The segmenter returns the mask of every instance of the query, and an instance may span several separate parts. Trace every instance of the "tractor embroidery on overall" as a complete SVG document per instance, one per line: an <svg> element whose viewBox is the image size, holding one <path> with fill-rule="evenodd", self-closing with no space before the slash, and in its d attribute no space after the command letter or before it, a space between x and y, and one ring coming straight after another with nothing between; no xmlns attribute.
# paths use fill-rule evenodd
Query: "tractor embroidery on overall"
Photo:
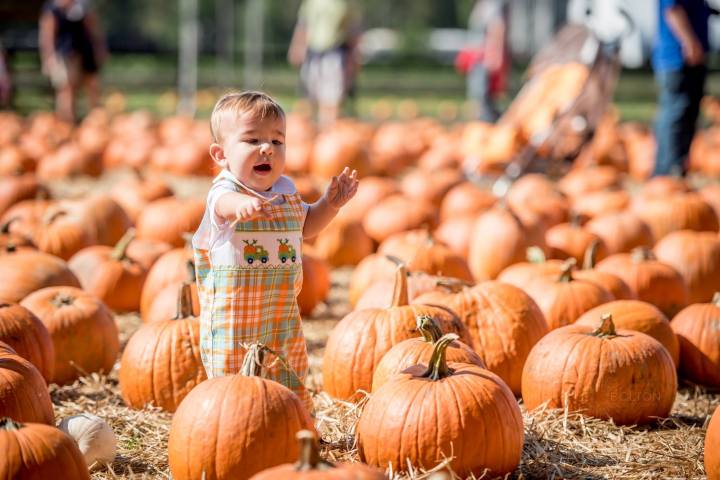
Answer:
<svg viewBox="0 0 720 480"><path fill-rule="evenodd" d="M243 250L243 255L245 260L249 264L253 264L254 262L259 260L263 264L267 263L269 258L269 254L267 250L261 245L257 245L257 240L247 241L249 240L242 240L246 244Z"/></svg>
<svg viewBox="0 0 720 480"><path fill-rule="evenodd" d="M278 257L282 263L286 263L289 258L294 264L297 258L295 248L289 244L289 239L285 238L286 239L277 239L280 244L278 248Z"/></svg>

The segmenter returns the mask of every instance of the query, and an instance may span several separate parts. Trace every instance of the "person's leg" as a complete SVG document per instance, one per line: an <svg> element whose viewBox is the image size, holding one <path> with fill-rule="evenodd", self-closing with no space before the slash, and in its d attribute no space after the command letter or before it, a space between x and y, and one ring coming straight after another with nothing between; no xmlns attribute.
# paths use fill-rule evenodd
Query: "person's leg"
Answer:
<svg viewBox="0 0 720 480"><path fill-rule="evenodd" d="M490 76L489 72L482 63L478 63L469 71L467 79L467 96L474 110L474 115L476 119L486 122L494 123L499 116L490 93Z"/></svg>
<svg viewBox="0 0 720 480"><path fill-rule="evenodd" d="M682 131L680 139L679 151L683 158L682 169L682 174L686 175L688 165L687 158L694 135L696 131L700 108L700 104L704 93L704 89L706 74L706 66L698 66L696 67L690 67L685 70L685 75L681 86L683 93L688 99L688 106L684 113L681 124Z"/></svg>
<svg viewBox="0 0 720 480"><path fill-rule="evenodd" d="M99 76L97 73L90 73L84 75L83 79L85 91L87 96L89 110L96 108L100 105L101 90Z"/></svg>
<svg viewBox="0 0 720 480"><path fill-rule="evenodd" d="M657 144L656 161L653 176L680 174L684 168L683 138L685 129L683 125L690 105L690 97L682 88L684 74L682 70L675 71L660 71L655 74L659 92L658 112L655 127L655 136Z"/></svg>

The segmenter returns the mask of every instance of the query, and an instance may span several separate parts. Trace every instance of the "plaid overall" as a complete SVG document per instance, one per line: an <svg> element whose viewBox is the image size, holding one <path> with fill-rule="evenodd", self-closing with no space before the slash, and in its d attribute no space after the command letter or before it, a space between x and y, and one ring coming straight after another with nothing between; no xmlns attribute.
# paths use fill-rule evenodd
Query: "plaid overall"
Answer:
<svg viewBox="0 0 720 480"><path fill-rule="evenodd" d="M237 373L240 369L245 352L241 344L258 341L283 356L292 370L285 369L281 360L267 359L269 366L264 376L291 388L312 411L311 399L303 384L308 368L307 349L302 329L297 297L302 285L302 265L301 260L302 232L305 212L299 194L282 195L282 201L275 202L265 210L272 214L270 219L257 219L237 224L223 256L195 247L194 251L201 316L200 344L202 360L209 378Z"/></svg>

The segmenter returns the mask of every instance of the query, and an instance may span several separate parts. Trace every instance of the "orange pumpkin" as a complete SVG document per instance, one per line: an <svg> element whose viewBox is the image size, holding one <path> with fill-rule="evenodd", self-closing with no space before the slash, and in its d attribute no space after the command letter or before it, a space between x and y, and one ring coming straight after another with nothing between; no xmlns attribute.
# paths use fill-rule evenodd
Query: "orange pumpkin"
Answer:
<svg viewBox="0 0 720 480"><path fill-rule="evenodd" d="M629 211L613 213L596 217L589 221L585 226L586 230L595 234L603 241L609 254L629 252L636 247L643 247L650 248L654 243L651 228L641 219L635 214Z"/></svg>
<svg viewBox="0 0 720 480"><path fill-rule="evenodd" d="M681 376L696 383L713 387L720 387L720 294L716 294L711 303L693 304L680 311L671 321L671 326L678 338L680 345L680 372Z"/></svg>
<svg viewBox="0 0 720 480"><path fill-rule="evenodd" d="M598 259L604 258L607 254L607 249L600 237L585 229L576 222L557 224L546 231L545 239L549 252L549 257L564 260L570 258L575 259L578 264L582 262L585 254L590 245L596 243L596 254Z"/></svg>
<svg viewBox="0 0 720 480"><path fill-rule="evenodd" d="M9 418L0 418L0 451L4 452L0 460L0 474L6 479L43 479L52 478L58 480L89 480L88 467L75 441L53 425L47 425L39 423L21 423L22 421Z"/></svg>
<svg viewBox="0 0 720 480"><path fill-rule="evenodd" d="M619 277L627 284L638 299L652 304L659 308L670 319L688 303L689 292L683 278L678 271L668 264L658 261L650 250L643 248L636 248L630 253L624 253L612 255L599 262L596 267L597 270L611 273Z"/></svg>
<svg viewBox="0 0 720 480"><path fill-rule="evenodd" d="M430 203L422 200L408 198L400 194L395 194L384 198L368 211L363 221L363 226L368 235L377 242L381 242L393 234L423 227L434 228L437 223L437 208Z"/></svg>
<svg viewBox="0 0 720 480"><path fill-rule="evenodd" d="M302 255L303 277L303 284L297 300L301 315L310 315L317 305L321 302L325 301L329 293L331 285L330 276L330 268L327 262L315 256L316 249L309 250L305 247Z"/></svg>
<svg viewBox="0 0 720 480"><path fill-rule="evenodd" d="M441 220L445 220L466 215L476 216L482 212L492 207L496 202L496 197L491 193L481 189L471 182L465 181L451 188L443 198L441 203L440 216Z"/></svg>
<svg viewBox="0 0 720 480"><path fill-rule="evenodd" d="M687 230L682 230L669 234L658 242L654 248L654 252L658 259L676 269L682 276L688 288L688 304L707 302L711 300L715 292L720 290L720 239L715 233L707 232L698 232Z"/></svg>
<svg viewBox="0 0 720 480"><path fill-rule="evenodd" d="M179 284L185 281L189 283L195 283L195 272L192 253L191 250L184 248L176 248L164 254L154 263L152 268L148 272L144 283L142 289L140 300L140 312L142 318L146 318L156 298L163 289L169 285L175 285L174 289L175 293ZM174 302L169 303L173 306Z"/></svg>
<svg viewBox="0 0 720 480"><path fill-rule="evenodd" d="M667 318L661 311L654 306L646 302L635 300L616 300L594 308L584 313L574 324L580 325L595 326L599 324L603 315L608 314L612 315L613 322L617 328L642 332L654 338L666 348L676 366L679 364L679 343L677 337L673 331Z"/></svg>
<svg viewBox="0 0 720 480"><path fill-rule="evenodd" d="M136 233L130 229L115 247L100 245L86 248L79 252L70 260L69 265L80 281L83 289L94 295L104 302L110 309L117 311L135 311L139 310L141 293L147 272L141 264L128 257L126 249Z"/></svg>
<svg viewBox="0 0 720 480"><path fill-rule="evenodd" d="M656 340L646 334L630 330L616 330L611 315L604 315L600 326L572 325L555 330L539 341L530 353L522 373L522 400L529 411L545 405L549 408L565 408L598 418L609 419L620 425L627 425L647 423L669 415L676 395L677 381L674 364L667 350Z"/></svg>
<svg viewBox="0 0 720 480"><path fill-rule="evenodd" d="M137 220L137 237L162 241L177 247L183 246L185 242L183 235L187 233L194 233L198 227L204 214L205 204L202 200L194 199L187 199L181 200L174 197L167 197L150 202L142 211Z"/></svg>
<svg viewBox="0 0 720 480"><path fill-rule="evenodd" d="M430 469L449 458L449 469L462 478L472 475L501 476L513 471L520 461L524 437L521 412L509 388L498 376L476 365L459 363L447 363L445 350L450 343L457 339L457 335L448 334L437 342L427 365L415 365L392 377L388 382L373 393L363 410L357 428L356 439L361 460L375 466L390 466L394 472L405 471L409 465ZM427 402L430 397L436 401Z"/></svg>
<svg viewBox="0 0 720 480"><path fill-rule="evenodd" d="M337 480L345 479L362 480L382 480L388 478L381 471L360 463L351 462L333 463L323 460L320 456L318 444L315 434L308 430L301 430L296 435L298 441L300 454L297 461L293 464L285 464L265 470L251 477L251 480Z"/></svg>
<svg viewBox="0 0 720 480"><path fill-rule="evenodd" d="M155 406L170 412L174 412L188 393L197 385L207 378L200 354L200 326L199 321L193 310L190 285L184 284L176 295L177 306L176 315L144 325L132 335L123 352L120 368L119 381L123 398L128 405L134 408L142 408L151 403Z"/></svg>
<svg viewBox="0 0 720 480"><path fill-rule="evenodd" d="M45 381L39 371L27 360L17 355L15 351L5 343L0 342L0 418L9 417L21 422L34 422L54 425L54 416L52 404ZM0 457L0 472L2 472L2 461L8 450L4 450L3 457Z"/></svg>
<svg viewBox="0 0 720 480"><path fill-rule="evenodd" d="M67 286L80 287L80 283L64 261L52 255L37 251L17 251L0 257L0 276L3 280L0 284L0 300L12 303L17 303L30 294L45 287L65 285Z"/></svg>
<svg viewBox="0 0 720 480"><path fill-rule="evenodd" d="M718 217L712 207L698 193L677 193L658 197L652 197L648 199L637 197L632 205L632 211L650 226L654 239L658 241L671 232L686 229L700 231L708 231L717 232L719 227Z"/></svg>
<svg viewBox="0 0 720 480"><path fill-rule="evenodd" d="M52 378L54 370L54 346L47 328L33 313L18 304L0 303L0 340L10 347L21 357L31 362L38 370L48 383Z"/></svg>
<svg viewBox="0 0 720 480"><path fill-rule="evenodd" d="M314 254L335 267L347 265L357 265L362 259L374 252L374 241L369 237L360 223L335 218L315 239L314 246Z"/></svg>
<svg viewBox="0 0 720 480"><path fill-rule="evenodd" d="M549 329L553 330L573 323L585 312L597 306L614 300L611 294L598 284L590 281L574 278L572 271L574 263L566 262L558 276L553 277L549 276L537 278L529 283L525 289L537 304L543 313Z"/></svg>
<svg viewBox="0 0 720 480"><path fill-rule="evenodd" d="M50 334L55 349L55 366L52 382L62 385L70 383L83 374L101 371L109 373L113 366L119 352L119 342L118 331L111 313L103 303L94 296L74 287L49 287L37 291L28 296L20 304L35 314L43 323Z"/></svg>
<svg viewBox="0 0 720 480"><path fill-rule="evenodd" d="M720 480L720 405L715 410L708 425L705 438L704 451L704 464L705 470L708 480Z"/></svg>
<svg viewBox="0 0 720 480"><path fill-rule="evenodd" d="M527 231L518 217L509 209L496 207L481 215L475 223L471 237L468 263L473 276L476 281L481 281L495 279L502 270L515 263L521 262L525 259L526 249L531 245L528 240Z"/></svg>
<svg viewBox="0 0 720 480"><path fill-rule="evenodd" d="M87 222L80 213L71 211L62 207L50 207L44 214L42 219L34 229L32 236L33 242L40 250L65 260L67 260L82 249L96 244L97 239L93 227L88 226Z"/></svg>
<svg viewBox="0 0 720 480"><path fill-rule="evenodd" d="M213 378L200 383L184 398L173 417L168 443L168 462L173 478L177 480L203 479L212 480L247 478L267 468L296 460L299 452L294 437L297 432L304 429L314 430L312 419L298 396L279 383L260 377L262 361L259 345L252 345L247 353L239 374Z"/></svg>
<svg viewBox="0 0 720 480"><path fill-rule="evenodd" d="M49 194L46 188L41 185L33 174L29 174L6 176L0 177L0 214L4 213L12 206L18 202L24 200L28 200L42 196L49 199Z"/></svg>

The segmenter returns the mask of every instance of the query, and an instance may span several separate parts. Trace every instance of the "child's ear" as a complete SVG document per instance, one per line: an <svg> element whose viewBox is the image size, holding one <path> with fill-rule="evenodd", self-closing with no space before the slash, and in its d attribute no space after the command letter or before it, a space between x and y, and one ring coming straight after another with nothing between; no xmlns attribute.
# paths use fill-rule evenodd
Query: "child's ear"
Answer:
<svg viewBox="0 0 720 480"><path fill-rule="evenodd" d="M217 143L212 143L209 149L209 153L214 162L221 168L227 168L227 160L225 156L223 147Z"/></svg>

